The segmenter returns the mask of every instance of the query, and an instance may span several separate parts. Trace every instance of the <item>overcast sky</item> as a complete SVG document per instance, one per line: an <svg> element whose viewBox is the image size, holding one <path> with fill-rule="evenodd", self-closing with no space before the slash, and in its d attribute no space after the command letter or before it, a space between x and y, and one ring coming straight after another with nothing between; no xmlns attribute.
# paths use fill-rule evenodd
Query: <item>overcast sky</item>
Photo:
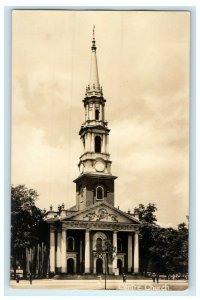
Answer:
<svg viewBox="0 0 200 300"><path fill-rule="evenodd" d="M89 79L92 31L94 23L96 28L97 56L100 82L106 99L106 117L110 130L110 150L112 163L112 174L119 177L115 182L115 205L126 211L140 204L155 203L158 209L158 222L164 226L174 226L187 219L189 200L188 192L189 174L188 146L189 98L189 13L172 12L93 12L41 11L13 11L12 56L12 181L13 185L24 184L30 188L36 189L40 196L37 205L48 210L51 203L56 209L63 201L68 208L76 203L74 179L79 175L77 166L82 149L78 133L81 125L84 121L84 110L82 102Z"/></svg>

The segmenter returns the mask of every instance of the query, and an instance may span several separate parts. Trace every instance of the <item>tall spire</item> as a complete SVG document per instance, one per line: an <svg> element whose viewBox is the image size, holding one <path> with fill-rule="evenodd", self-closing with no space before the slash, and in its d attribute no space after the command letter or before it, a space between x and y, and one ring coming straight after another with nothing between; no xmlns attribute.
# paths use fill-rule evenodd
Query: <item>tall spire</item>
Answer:
<svg viewBox="0 0 200 300"><path fill-rule="evenodd" d="M96 52L97 46L96 48L95 33L95 26L93 26L93 35L92 44L91 51L92 49L91 58L90 75L89 85L90 91L94 91L99 92L100 90L99 80L98 71L97 61Z"/></svg>

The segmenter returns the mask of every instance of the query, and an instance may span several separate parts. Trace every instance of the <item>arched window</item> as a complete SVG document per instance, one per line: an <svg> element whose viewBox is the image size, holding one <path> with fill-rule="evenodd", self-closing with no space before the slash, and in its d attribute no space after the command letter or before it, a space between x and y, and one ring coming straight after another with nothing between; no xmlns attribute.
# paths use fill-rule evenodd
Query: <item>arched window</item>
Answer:
<svg viewBox="0 0 200 300"><path fill-rule="evenodd" d="M93 237L92 242L92 247L95 252L98 242L101 246L102 244L102 248L104 246L104 242L107 238L106 234L102 232L96 232Z"/></svg>
<svg viewBox="0 0 200 300"><path fill-rule="evenodd" d="M101 151L101 137L100 136L96 136L95 139L95 152L100 153Z"/></svg>
<svg viewBox="0 0 200 300"><path fill-rule="evenodd" d="M97 250L102 249L102 239L101 238L97 238L96 243L96 249L99 249Z"/></svg>
<svg viewBox="0 0 200 300"><path fill-rule="evenodd" d="M103 187L99 186L96 188L96 197L98 200L102 200L104 197L104 191Z"/></svg>
<svg viewBox="0 0 200 300"><path fill-rule="evenodd" d="M68 237L67 240L67 244L68 248L67 246L68 251L73 251L75 248L75 244L74 246L75 242L74 244L74 238L72 237Z"/></svg>
<svg viewBox="0 0 200 300"><path fill-rule="evenodd" d="M99 120L99 110L97 108L95 111L95 119L98 120Z"/></svg>
<svg viewBox="0 0 200 300"><path fill-rule="evenodd" d="M117 251L120 252L122 251L122 241L119 237L117 240Z"/></svg>

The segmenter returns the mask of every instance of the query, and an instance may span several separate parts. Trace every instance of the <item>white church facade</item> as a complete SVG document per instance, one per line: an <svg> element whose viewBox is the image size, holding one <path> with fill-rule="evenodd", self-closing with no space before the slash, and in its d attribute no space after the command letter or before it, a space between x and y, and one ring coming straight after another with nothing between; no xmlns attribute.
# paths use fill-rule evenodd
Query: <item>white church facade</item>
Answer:
<svg viewBox="0 0 200 300"><path fill-rule="evenodd" d="M117 177L112 175L111 170L111 163L109 149L109 136L110 130L105 119L105 100L99 81L96 52L96 42L93 34L92 46L90 79L83 102L85 111L85 121L81 126L79 133L83 151L78 164L79 170L79 176L73 181L76 185L76 205L66 210L64 205L57 211L50 210L45 214L44 219L49 225L50 230L49 234L50 256L50 273L55 274L96 274L105 273L104 260L96 255L96 248L99 243L104 246L105 241L109 241L112 245L115 252L112 258L108 258L107 271L108 274L127 273L139 273L139 233L140 223L137 211L131 213L124 212L115 207L114 199L115 195L114 183Z"/></svg>

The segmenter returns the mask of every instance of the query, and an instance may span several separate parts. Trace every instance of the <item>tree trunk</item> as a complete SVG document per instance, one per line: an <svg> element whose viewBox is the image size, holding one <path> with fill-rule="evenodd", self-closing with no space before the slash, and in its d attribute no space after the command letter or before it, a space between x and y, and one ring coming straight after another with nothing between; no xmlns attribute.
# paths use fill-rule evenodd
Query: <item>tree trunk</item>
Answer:
<svg viewBox="0 0 200 300"><path fill-rule="evenodd" d="M13 258L13 265L14 275L14 279L16 279L16 254L14 251Z"/></svg>

